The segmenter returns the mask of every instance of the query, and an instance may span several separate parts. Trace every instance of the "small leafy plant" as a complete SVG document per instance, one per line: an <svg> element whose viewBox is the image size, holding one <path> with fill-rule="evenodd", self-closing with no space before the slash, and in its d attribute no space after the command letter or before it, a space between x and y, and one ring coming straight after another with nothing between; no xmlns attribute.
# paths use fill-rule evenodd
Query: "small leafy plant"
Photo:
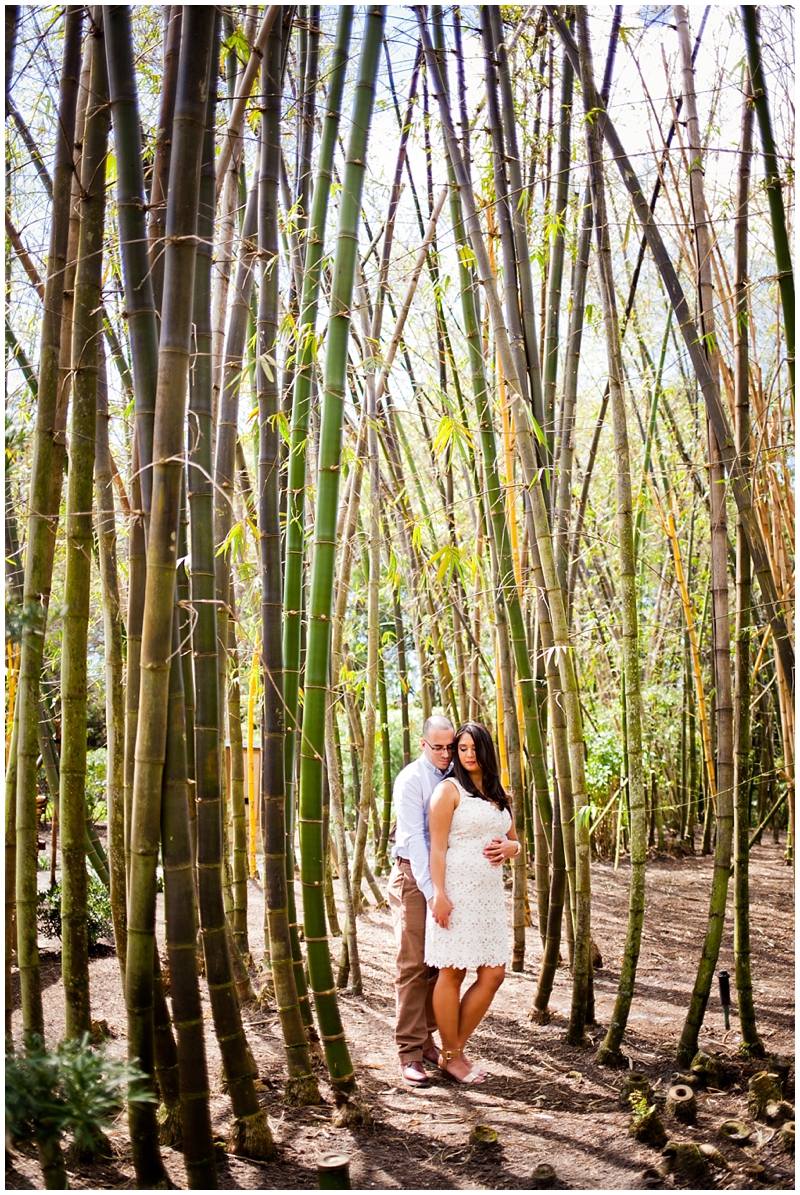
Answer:
<svg viewBox="0 0 800 1195"><path fill-rule="evenodd" d="M100 940L113 938L113 926L111 910L110 894L100 880L90 874L88 879L87 900L87 931L89 948L97 945ZM60 939L62 935L61 914L61 884L57 883L38 895L37 900L37 922L39 931L44 937Z"/></svg>
<svg viewBox="0 0 800 1195"><path fill-rule="evenodd" d="M58 1145L66 1133L70 1132L76 1152L93 1156L106 1145L103 1132L122 1105L126 1085L128 1101L155 1102L155 1097L141 1086L145 1076L138 1066L124 1060L107 1057L104 1047L92 1048L87 1034L79 1041L62 1042L53 1050L48 1050L40 1038L30 1038L25 1052L17 1054L7 1047L5 1071L6 1133L13 1144L31 1141L50 1147Z"/></svg>

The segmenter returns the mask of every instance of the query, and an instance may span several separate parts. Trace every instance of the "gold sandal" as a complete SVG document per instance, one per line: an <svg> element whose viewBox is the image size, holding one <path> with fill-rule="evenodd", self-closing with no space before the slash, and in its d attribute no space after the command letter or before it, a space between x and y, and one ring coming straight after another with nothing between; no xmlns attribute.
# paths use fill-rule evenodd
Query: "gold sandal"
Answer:
<svg viewBox="0 0 800 1195"><path fill-rule="evenodd" d="M471 1085L483 1083L487 1075L483 1072L476 1072L473 1068L465 1077L461 1078L455 1075L447 1069L447 1065L452 1059L456 1058L464 1052L460 1049L452 1051L441 1050L440 1055L439 1066L444 1076L453 1082L463 1085Z"/></svg>

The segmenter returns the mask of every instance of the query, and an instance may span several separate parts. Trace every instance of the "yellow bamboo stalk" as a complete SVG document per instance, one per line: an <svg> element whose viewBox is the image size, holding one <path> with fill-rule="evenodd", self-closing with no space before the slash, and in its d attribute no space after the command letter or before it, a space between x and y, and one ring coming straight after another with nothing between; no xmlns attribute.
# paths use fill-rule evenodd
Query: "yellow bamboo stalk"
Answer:
<svg viewBox="0 0 800 1195"><path fill-rule="evenodd" d="M254 651L249 685L247 715L247 753L248 775L249 831L249 873L251 878L255 878L256 872L257 814L255 792L254 751L254 719L255 701L257 690L260 659L260 651Z"/></svg>
<svg viewBox="0 0 800 1195"><path fill-rule="evenodd" d="M6 719L5 754L6 768L9 760L13 723L16 692L19 671L20 657L20 645L9 641L7 643L7 658L8 680L7 693L8 699Z"/></svg>
<svg viewBox="0 0 800 1195"><path fill-rule="evenodd" d="M766 647L771 633L771 625L768 624L765 629L764 635L757 655L751 678L751 688L755 687L756 678L762 664Z"/></svg>
<svg viewBox="0 0 800 1195"><path fill-rule="evenodd" d="M499 645L496 639L495 650L495 686L497 698L497 739L500 757L501 769L501 781L504 789L509 790L509 774L504 725L504 712L502 692L502 686L499 662Z"/></svg>
<svg viewBox="0 0 800 1195"><path fill-rule="evenodd" d="M515 579L521 603L523 599L521 558L520 554L514 476L515 469L513 447L514 443L512 425L502 364L498 355L497 360L497 374L502 423L505 478L505 495L506 515ZM489 256L491 268L496 278L496 261L494 247L495 232L494 209L490 204L487 211L489 238ZM517 679L516 689L517 707L517 717L521 742L524 742L524 717L521 687Z"/></svg>

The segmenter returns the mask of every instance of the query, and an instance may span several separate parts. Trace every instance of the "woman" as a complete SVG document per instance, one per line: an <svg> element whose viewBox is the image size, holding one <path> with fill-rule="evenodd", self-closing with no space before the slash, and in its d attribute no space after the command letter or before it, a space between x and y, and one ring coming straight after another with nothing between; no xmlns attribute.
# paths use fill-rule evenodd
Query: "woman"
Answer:
<svg viewBox="0 0 800 1195"><path fill-rule="evenodd" d="M442 1044L439 1066L450 1078L462 1083L484 1082L486 1075L474 1069L464 1054L465 1044L485 1014L504 978L508 955L508 938L501 864L503 860L519 853L522 847L517 838L508 797L501 784L494 746L487 728L470 721L456 731L453 773L434 788L430 808L430 869L434 892L427 915L425 962L440 969L432 1001ZM477 967L477 979L461 998L460 993L467 969Z"/></svg>

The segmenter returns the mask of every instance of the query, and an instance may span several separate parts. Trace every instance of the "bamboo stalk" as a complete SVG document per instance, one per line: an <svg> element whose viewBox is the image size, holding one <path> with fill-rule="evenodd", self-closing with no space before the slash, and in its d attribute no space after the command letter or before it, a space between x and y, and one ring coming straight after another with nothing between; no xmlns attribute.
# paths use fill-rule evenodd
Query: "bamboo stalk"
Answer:
<svg viewBox="0 0 800 1195"><path fill-rule="evenodd" d="M356 1080L340 1019L325 928L322 882L324 875L321 805L325 715L328 698L333 575L340 467L342 410L357 249L357 234L368 137L385 10L371 5L366 14L339 218L339 229L332 287L332 314L329 324L322 411L307 653L300 779L301 880L310 981L334 1092L341 1103L337 1120L342 1123L359 1123L370 1118L357 1093Z"/></svg>
<svg viewBox="0 0 800 1195"><path fill-rule="evenodd" d="M750 558L741 528L737 524L734 726L734 944L737 998L742 1035L742 1051L760 1057L764 1050L757 1031L751 967L749 860L750 790L752 773L750 707L751 581ZM753 110L748 79L743 100L739 168L737 182L734 231L735 288L734 369L737 449L742 455L745 468L749 468L751 448L748 338L747 334L748 240L750 165L753 124Z"/></svg>
<svg viewBox="0 0 800 1195"><path fill-rule="evenodd" d="M54 196L46 278L38 386L38 397L31 481L23 602L26 615L22 630L19 687L19 734L16 758L16 893L19 965L24 1033L44 1035L44 1028L36 921L37 869L36 765L38 753L39 682L52 574L52 557L48 543L55 537L60 495L53 484L63 284L69 233L69 210L83 11L79 6L67 6L59 98L59 115L53 181Z"/></svg>
<svg viewBox="0 0 800 1195"><path fill-rule="evenodd" d="M764 159L767 191L778 275L778 282L784 318L784 331L792 393L795 389L795 299L792 261L784 208L782 184L778 164L777 152L772 131L770 110L761 58L758 14L755 7L740 5L743 23L754 105L758 119Z"/></svg>
<svg viewBox="0 0 800 1195"><path fill-rule="evenodd" d="M693 366L716 437L723 467L731 479L733 490L769 620L772 624L777 650L790 691L794 693L794 650L788 631L782 602L776 590L762 533L753 507L751 486L738 458L727 414L721 400L719 391L705 359L702 339L693 320L672 262L665 248L659 229L647 204L635 171L606 112L602 108L597 115L598 123L633 201L634 208L660 273ZM557 10L551 6L545 6L551 20L568 49L574 67L578 61L577 47Z"/></svg>

